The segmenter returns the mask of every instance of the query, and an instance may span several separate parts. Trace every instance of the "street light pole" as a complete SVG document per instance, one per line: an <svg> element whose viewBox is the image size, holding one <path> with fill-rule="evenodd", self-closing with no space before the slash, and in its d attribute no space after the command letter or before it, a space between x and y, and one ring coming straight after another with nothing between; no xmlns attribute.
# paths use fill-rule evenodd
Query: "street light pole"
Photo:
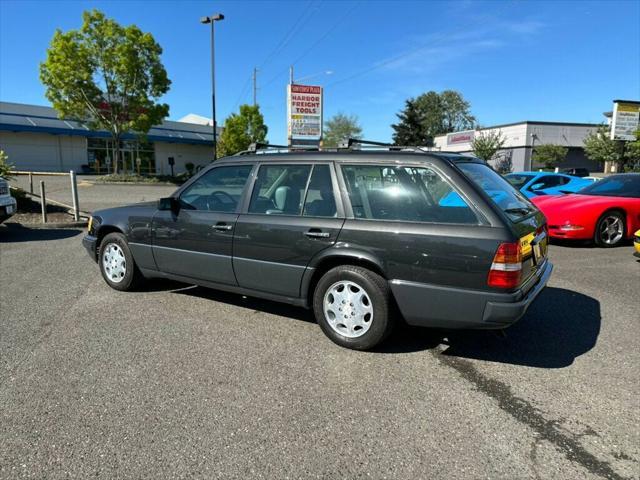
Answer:
<svg viewBox="0 0 640 480"><path fill-rule="evenodd" d="M202 17L200 21L204 24L211 24L211 33L210 37L211 49L211 86L212 108L213 139L213 160L217 160L217 130L216 113L215 90L215 70L214 27L215 21L219 21L224 19L224 14L218 13L211 16Z"/></svg>

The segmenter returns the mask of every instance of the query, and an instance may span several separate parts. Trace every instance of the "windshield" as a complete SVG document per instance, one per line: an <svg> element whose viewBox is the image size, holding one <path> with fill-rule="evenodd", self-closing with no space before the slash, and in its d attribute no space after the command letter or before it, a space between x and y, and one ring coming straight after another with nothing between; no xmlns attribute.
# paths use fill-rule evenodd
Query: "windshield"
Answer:
<svg viewBox="0 0 640 480"><path fill-rule="evenodd" d="M458 165L465 175L485 191L505 214L513 221L517 221L534 212L537 211L536 207L523 195L511 185L508 181L485 164L475 163L459 163Z"/></svg>
<svg viewBox="0 0 640 480"><path fill-rule="evenodd" d="M522 188L527 182L533 178L533 176L524 174L509 174L505 176L506 180L518 190Z"/></svg>
<svg viewBox="0 0 640 480"><path fill-rule="evenodd" d="M576 193L587 195L610 196L623 197L640 198L640 174L624 174L620 175L615 175L594 183L582 189Z"/></svg>

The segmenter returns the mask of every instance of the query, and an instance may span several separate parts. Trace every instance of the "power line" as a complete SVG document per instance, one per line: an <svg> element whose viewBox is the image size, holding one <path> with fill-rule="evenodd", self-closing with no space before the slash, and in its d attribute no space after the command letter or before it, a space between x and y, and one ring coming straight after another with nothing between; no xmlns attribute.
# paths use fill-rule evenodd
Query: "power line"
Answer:
<svg viewBox="0 0 640 480"><path fill-rule="evenodd" d="M313 18L313 15L307 15L311 10L312 4L313 6L316 0L310 0L305 8L289 30L274 49L271 52L259 66L258 68L263 69L266 64L274 57L281 52L311 18ZM315 10L319 10L318 9L322 0L320 0L316 5Z"/></svg>
<svg viewBox="0 0 640 480"><path fill-rule="evenodd" d="M257 68L259 69L263 69L264 65L276 55L283 50L286 45L293 39L301 27L305 25L312 17L312 15L307 16L312 6L316 0L309 0L305 7L292 26L272 51L267 56ZM246 81L241 90L233 109L235 111L244 97L248 93L248 89L253 77L253 73ZM303 24L302 22L305 17L307 17Z"/></svg>
<svg viewBox="0 0 640 480"><path fill-rule="evenodd" d="M361 1L356 3L336 22L307 49L300 55L288 66L275 75L268 81L264 84L263 88L265 88L271 84L276 80L283 74L290 69L290 67L295 65L301 60L310 52L315 48L323 41L346 19L350 16L353 12L362 2Z"/></svg>
<svg viewBox="0 0 640 480"><path fill-rule="evenodd" d="M245 83L242 88L241 92L236 101L234 105L233 111L235 111L244 97L248 91L248 88L250 84L252 77L248 77Z"/></svg>

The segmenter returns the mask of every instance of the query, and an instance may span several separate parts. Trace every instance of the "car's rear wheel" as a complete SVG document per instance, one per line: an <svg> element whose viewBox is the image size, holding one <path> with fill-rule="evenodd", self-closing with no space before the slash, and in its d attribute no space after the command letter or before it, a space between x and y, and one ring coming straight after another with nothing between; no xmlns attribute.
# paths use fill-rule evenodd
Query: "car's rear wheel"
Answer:
<svg viewBox="0 0 640 480"><path fill-rule="evenodd" d="M597 245L603 247L614 247L621 244L625 236L625 220L623 214L618 211L610 211L603 214L597 222L594 236L594 240Z"/></svg>
<svg viewBox="0 0 640 480"><path fill-rule="evenodd" d="M321 277L314 291L313 304L315 316L324 333L337 344L350 349L365 350L370 349L382 342L392 330L393 320L390 315L390 292L386 280L379 275L365 268L349 265L332 268Z"/></svg>
<svg viewBox="0 0 640 480"><path fill-rule="evenodd" d="M134 290L142 281L143 277L134 260L124 235L120 233L111 233L106 235L100 244L99 253L99 265L103 277L109 286L117 290L124 291Z"/></svg>

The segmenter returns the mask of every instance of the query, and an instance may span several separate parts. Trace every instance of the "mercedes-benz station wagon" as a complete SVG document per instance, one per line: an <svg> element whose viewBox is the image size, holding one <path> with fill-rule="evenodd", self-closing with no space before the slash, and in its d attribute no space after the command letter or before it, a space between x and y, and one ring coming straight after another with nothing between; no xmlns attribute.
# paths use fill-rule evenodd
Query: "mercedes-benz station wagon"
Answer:
<svg viewBox="0 0 640 480"><path fill-rule="evenodd" d="M145 278L159 277L312 308L322 330L335 344L364 351L385 340L396 322L404 321L411 325L452 329L504 329L519 319L548 282L553 266L547 258L547 230L545 217L532 203L481 160L462 155L428 152L417 149L375 151L338 149L332 151L256 152L220 159L201 171L166 199L94 212L83 243L110 287L124 291L135 290Z"/></svg>

